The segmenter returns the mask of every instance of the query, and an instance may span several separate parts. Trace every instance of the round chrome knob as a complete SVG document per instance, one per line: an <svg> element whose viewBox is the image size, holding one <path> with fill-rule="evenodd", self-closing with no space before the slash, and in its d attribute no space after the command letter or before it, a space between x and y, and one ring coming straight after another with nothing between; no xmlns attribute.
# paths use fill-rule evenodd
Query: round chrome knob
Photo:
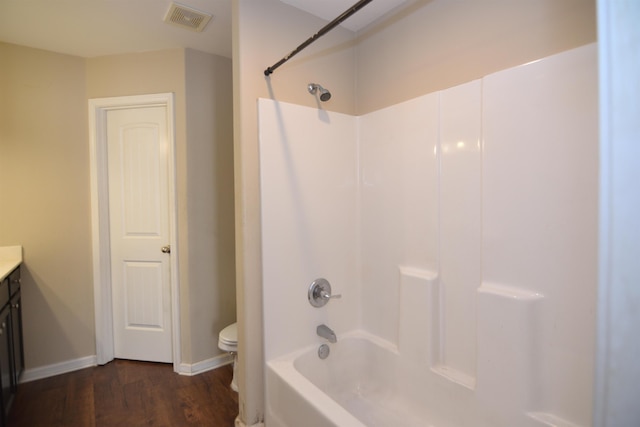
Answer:
<svg viewBox="0 0 640 427"><path fill-rule="evenodd" d="M331 285L325 278L320 278L313 281L309 287L308 292L308 299L310 303L313 307L321 307L325 305L330 299L336 299L341 297L341 295L331 295Z"/></svg>

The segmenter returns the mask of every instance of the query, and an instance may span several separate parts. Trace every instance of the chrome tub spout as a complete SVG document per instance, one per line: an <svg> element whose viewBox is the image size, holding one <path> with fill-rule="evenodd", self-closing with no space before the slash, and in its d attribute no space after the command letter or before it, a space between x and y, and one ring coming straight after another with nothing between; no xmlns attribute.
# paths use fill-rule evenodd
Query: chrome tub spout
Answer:
<svg viewBox="0 0 640 427"><path fill-rule="evenodd" d="M330 342L332 343L336 343L337 339L335 334L333 330L332 330L327 326L323 324L318 326L317 327L317 335L326 339Z"/></svg>

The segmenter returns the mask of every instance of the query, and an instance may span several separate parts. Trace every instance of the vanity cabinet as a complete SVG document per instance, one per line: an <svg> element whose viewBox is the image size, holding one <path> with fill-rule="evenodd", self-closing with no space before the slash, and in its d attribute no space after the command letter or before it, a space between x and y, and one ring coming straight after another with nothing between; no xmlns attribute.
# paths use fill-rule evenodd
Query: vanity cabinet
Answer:
<svg viewBox="0 0 640 427"><path fill-rule="evenodd" d="M17 390L19 379L24 370L24 356L23 345L22 322L21 294L19 289L10 299L11 336L12 358L12 370L11 383L12 391L14 394Z"/></svg>
<svg viewBox="0 0 640 427"><path fill-rule="evenodd" d="M20 375L24 369L24 361L21 308L20 267L16 267L0 284L0 385L1 393L0 397L2 412L0 418L0 426L5 426L8 413L16 393Z"/></svg>
<svg viewBox="0 0 640 427"><path fill-rule="evenodd" d="M11 340L9 332L10 316L10 310L7 304L0 311L0 377L2 397L2 405L3 409L1 425L6 425L6 416L12 402L13 394L11 386L12 369L11 364Z"/></svg>

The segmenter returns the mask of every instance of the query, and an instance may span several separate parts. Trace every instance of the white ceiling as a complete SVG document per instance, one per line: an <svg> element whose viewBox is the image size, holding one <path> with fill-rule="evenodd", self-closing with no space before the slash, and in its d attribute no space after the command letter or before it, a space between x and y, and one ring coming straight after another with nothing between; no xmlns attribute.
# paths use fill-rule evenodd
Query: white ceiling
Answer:
<svg viewBox="0 0 640 427"><path fill-rule="evenodd" d="M347 10L357 2L353 0L279 0L295 7L306 11L327 21L331 21ZM355 32L361 29L394 8L408 0L374 0L372 1L342 23L341 25Z"/></svg>
<svg viewBox="0 0 640 427"><path fill-rule="evenodd" d="M172 0L0 0L0 41L83 57L93 57L106 55L173 48L191 48L227 57L231 56L231 0L177 0L182 4L215 15L201 34L166 24L163 20ZM356 0L281 0L281 1L330 21L354 4ZM407 0L374 0L342 24L354 32Z"/></svg>

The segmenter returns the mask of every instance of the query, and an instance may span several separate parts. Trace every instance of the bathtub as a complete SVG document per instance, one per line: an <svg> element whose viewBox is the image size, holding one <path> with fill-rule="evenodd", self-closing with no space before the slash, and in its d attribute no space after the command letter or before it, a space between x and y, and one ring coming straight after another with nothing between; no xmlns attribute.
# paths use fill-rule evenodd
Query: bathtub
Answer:
<svg viewBox="0 0 640 427"><path fill-rule="evenodd" d="M330 345L330 355L324 361L317 356L318 344L267 362L266 384L269 397L267 408L267 427L414 427L418 426L433 427L429 420L430 416L423 403L415 399L403 378L407 378L400 363L397 348L385 341L361 331L357 331L340 336L338 342Z"/></svg>
<svg viewBox="0 0 640 427"><path fill-rule="evenodd" d="M480 349L478 383L471 385L446 366L431 363L429 355L421 352L399 351L395 345L363 331L355 331L338 335L338 342L330 345L330 355L324 360L318 357L318 348L321 342L267 362L266 377L266 427L522 427L580 427L554 413L527 409L538 405L530 397L530 391L536 383L528 378L535 373L525 365L503 363L499 355L506 352L509 357L509 347L501 346L498 353ZM518 345L512 351L529 353L526 346Z"/></svg>

